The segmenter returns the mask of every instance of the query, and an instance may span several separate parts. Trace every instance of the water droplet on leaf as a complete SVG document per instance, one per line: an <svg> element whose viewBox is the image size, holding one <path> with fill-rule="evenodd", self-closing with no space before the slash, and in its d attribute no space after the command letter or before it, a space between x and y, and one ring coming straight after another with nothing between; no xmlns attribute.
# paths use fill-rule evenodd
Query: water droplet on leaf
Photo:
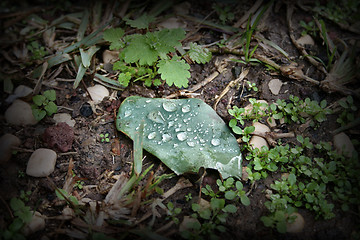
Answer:
<svg viewBox="0 0 360 240"><path fill-rule="evenodd" d="M191 109L190 105L186 104L188 105L184 105L182 108L182 112L185 113L189 112Z"/></svg>
<svg viewBox="0 0 360 240"><path fill-rule="evenodd" d="M148 135L148 139L150 139L150 140L155 138L156 136L156 132L152 132Z"/></svg>
<svg viewBox="0 0 360 240"><path fill-rule="evenodd" d="M177 136L178 140L183 141L187 139L187 133L185 132L181 132L177 134Z"/></svg>
<svg viewBox="0 0 360 240"><path fill-rule="evenodd" d="M162 125L165 121L164 117L162 116L161 112L157 111L153 111L149 113L147 117L149 117L147 118L157 123L162 123Z"/></svg>
<svg viewBox="0 0 360 240"><path fill-rule="evenodd" d="M177 105L173 102L167 101L169 102L164 102L163 105L164 110L168 112L173 112L177 110Z"/></svg>
<svg viewBox="0 0 360 240"><path fill-rule="evenodd" d="M188 141L187 144L188 146L193 147L195 146L195 143L190 141Z"/></svg>
<svg viewBox="0 0 360 240"><path fill-rule="evenodd" d="M131 110L126 110L124 114L124 117L128 117L132 114Z"/></svg>
<svg viewBox="0 0 360 240"><path fill-rule="evenodd" d="M170 134L166 133L162 135L162 140L163 142L167 142L171 140L172 138Z"/></svg>
<svg viewBox="0 0 360 240"><path fill-rule="evenodd" d="M215 138L211 140L211 144L214 146L216 146L220 145L220 139L217 139Z"/></svg>

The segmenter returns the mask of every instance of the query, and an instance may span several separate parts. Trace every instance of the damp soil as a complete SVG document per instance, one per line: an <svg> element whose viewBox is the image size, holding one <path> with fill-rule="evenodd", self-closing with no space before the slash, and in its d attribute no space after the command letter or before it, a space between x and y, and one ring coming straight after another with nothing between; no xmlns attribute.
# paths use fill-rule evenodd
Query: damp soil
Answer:
<svg viewBox="0 0 360 240"><path fill-rule="evenodd" d="M124 173L129 176L131 172L133 148L132 140L122 133L116 130L115 122L117 109L126 97L135 95L152 98L162 98L180 90L165 84L157 87L145 87L141 81L132 83L125 89L118 91L109 88L111 97L107 97L99 104L89 104L91 100L85 89L95 84L90 75L86 75L78 88L73 89L73 82L58 81L54 88L57 94L56 104L60 107L58 113L69 113L76 123L73 128L74 140L70 150L62 152L55 148L58 154L55 171L45 178L33 178L25 174L27 161L33 150L43 147L50 147L48 142L44 141L44 133L47 128L55 125L54 120L48 115L36 125L23 127L10 125L1 117L1 134L11 133L19 137L22 143L21 148L8 162L0 166L0 195L3 202L0 211L0 225L4 228L9 220L9 210L6 203L13 197L19 197L19 190L32 191L27 204L49 218L44 229L28 237L30 239L38 239L46 235L48 239L77 239L58 229L76 229L78 225L70 220L56 220L49 217L60 215L65 205L57 204L57 198L54 191L54 186L61 188L64 184L69 168L69 162L74 161L73 172L83 183L84 189L73 189L78 198L89 198L101 203L117 178L111 178ZM227 231L221 234L221 238L234 239L348 239L356 231L359 224L358 209L344 213L336 203L334 211L336 216L332 220L317 219L313 212L300 208L299 212L305 218L305 227L301 233L280 234L274 229L265 227L259 217L269 213L264 204L267 200L265 192L273 181L280 178L280 174L276 171L266 179L257 181L253 184L249 181L243 181L245 191L249 193L250 205L246 207L237 203L238 212L229 216L226 223ZM246 79L257 84L259 92L244 90L241 86L232 88L218 103L216 111L227 124L231 117L228 113L229 106L245 107L249 97L266 100L270 103L280 99L286 99L292 94L303 99L307 97L320 101L324 99L329 103L337 102L343 95L336 93L329 94L305 81L291 79L269 70L262 65L250 66ZM190 71L189 87L201 82L217 70L215 63L227 60L226 69L208 84L198 90L194 96L213 106L217 98L230 82L237 78L244 64L229 60L237 56L220 52L214 53L211 62L201 65L192 63ZM279 10L270 12L266 22L262 26L262 34L285 50L299 65L303 65L303 71L313 78L320 80L324 75L318 71L301 56L289 37L286 19L286 6L279 4ZM165 180L159 185L165 192L174 186L180 178L189 179L193 186L178 191L167 199L165 203L170 201L182 209L179 219L192 214L191 205L186 199L186 195L198 196L201 185L209 184L216 189L216 180L219 176L216 171L210 171L199 184L200 174L186 174ZM337 128L336 117L330 117L315 130L309 128L301 135L310 137L313 142L332 141L329 131ZM191 37L203 44L217 41L229 35L215 29L202 28ZM154 175L170 174L171 170L148 152L144 152L144 169L151 164L155 164L152 170ZM193 3L189 14L203 19L212 11L210 4ZM148 203L140 206L135 218L140 219L150 211L149 203L160 195L155 193L147 199ZM272 94L268 86L269 80L279 78L284 84L278 95ZM152 230L155 231L169 222L164 211L159 209L161 216L155 220ZM293 23L311 17L311 14L296 8ZM340 36L355 37L350 33L330 24L330 31ZM170 239L180 238L176 231L177 227L174 225L161 234L166 235ZM72 80L75 76L64 70L58 77ZM250 1L244 4L237 14L244 14L251 6ZM5 93L2 97L1 113L10 105L4 101L7 96ZM136 227L144 229L152 218L147 218ZM102 142L99 135L109 133L110 142ZM288 130L299 131L298 125L290 125ZM127 226L119 223L112 226L123 230ZM34 85L29 81L20 80L17 84ZM101 53L96 56L96 63L102 62ZM208 20L217 21L217 16L213 14ZM42 90L51 89L48 85L43 85ZM196 24L185 19L190 27ZM286 140L287 142L296 141L295 138ZM120 238L122 232L113 235ZM130 234L127 238L139 238ZM297 34L302 32L298 25ZM281 59L285 65L288 59ZM59 16L66 12L58 11ZM103 47L100 51L104 51L107 47Z"/></svg>

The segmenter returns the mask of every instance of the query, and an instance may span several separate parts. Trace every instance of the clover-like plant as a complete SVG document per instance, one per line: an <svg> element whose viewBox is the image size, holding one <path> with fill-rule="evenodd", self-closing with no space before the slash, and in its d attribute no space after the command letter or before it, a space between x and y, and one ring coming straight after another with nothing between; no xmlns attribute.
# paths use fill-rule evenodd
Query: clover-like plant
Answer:
<svg viewBox="0 0 360 240"><path fill-rule="evenodd" d="M163 79L170 87L173 83L176 87L188 87L188 82L190 65L176 53L179 48L182 54L186 54L194 61L198 63L205 63L210 61L212 55L208 50L199 46L195 43L190 43L190 50L186 53L182 48L181 40L185 38L185 31L182 29L165 29L158 31L151 32L149 31L145 34L135 34L124 36L125 31L120 28L112 28L105 31L103 35L105 40L111 42L110 50L121 50L118 61L114 63L113 69L120 72L118 79L121 85L128 86L130 80L134 81L142 80L147 87L153 85L157 86L161 84ZM131 26L136 27L145 28L148 24L149 19L145 21L131 22Z"/></svg>
<svg viewBox="0 0 360 240"><path fill-rule="evenodd" d="M33 96L32 101L33 99L34 104L32 104L32 112L35 119L39 121L45 117L46 115L50 116L53 114L57 112L57 107L55 103L54 102L56 99L56 94L55 90L45 90L42 95L37 95Z"/></svg>
<svg viewBox="0 0 360 240"><path fill-rule="evenodd" d="M143 121L143 148L157 157L178 175L187 172L198 172L200 167L210 168L218 170L224 179L232 176L240 178L242 172L241 163L242 159L239 146L236 140L225 123L210 106L198 99L155 99L132 96L124 100L119 109L116 122L117 129L123 132L134 140L136 133Z"/></svg>

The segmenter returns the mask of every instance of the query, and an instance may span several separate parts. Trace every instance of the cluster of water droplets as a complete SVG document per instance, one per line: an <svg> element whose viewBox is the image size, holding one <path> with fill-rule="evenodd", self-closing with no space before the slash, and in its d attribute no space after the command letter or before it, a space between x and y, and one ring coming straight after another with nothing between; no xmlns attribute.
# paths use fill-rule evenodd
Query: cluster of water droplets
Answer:
<svg viewBox="0 0 360 240"><path fill-rule="evenodd" d="M158 110L146 111L153 99L148 99L139 104L133 105L126 108L123 114L123 117L132 121L140 121L133 116L133 109L136 108L143 107L145 113L147 113L146 118L150 120L152 124L145 124L144 131L145 136L149 140L153 141L159 145L173 141L174 145L173 147L176 148L180 146L185 147L186 145L190 147L198 147L201 151L206 145L210 145L216 147L220 145L221 141L211 128L215 125L205 126L204 122L193 121L199 113L189 104L190 100L178 103L176 100L170 100L160 103L155 103Z"/></svg>

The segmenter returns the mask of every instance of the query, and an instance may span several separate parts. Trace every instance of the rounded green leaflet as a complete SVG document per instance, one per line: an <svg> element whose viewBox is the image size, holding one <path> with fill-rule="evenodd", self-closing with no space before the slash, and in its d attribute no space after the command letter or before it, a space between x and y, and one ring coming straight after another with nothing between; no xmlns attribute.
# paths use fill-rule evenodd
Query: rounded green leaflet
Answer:
<svg viewBox="0 0 360 240"><path fill-rule="evenodd" d="M133 140L140 126L141 121L144 120L143 141L143 148L157 157L167 166L177 174L182 174L186 172L198 172L200 167L217 169L224 179L231 176L240 178L242 173L242 168L241 166L242 158L239 146L235 138L225 123L210 106L199 99L174 99L152 98L145 98L137 96L132 96L125 99L121 105L117 116L116 123L117 128Z"/></svg>

